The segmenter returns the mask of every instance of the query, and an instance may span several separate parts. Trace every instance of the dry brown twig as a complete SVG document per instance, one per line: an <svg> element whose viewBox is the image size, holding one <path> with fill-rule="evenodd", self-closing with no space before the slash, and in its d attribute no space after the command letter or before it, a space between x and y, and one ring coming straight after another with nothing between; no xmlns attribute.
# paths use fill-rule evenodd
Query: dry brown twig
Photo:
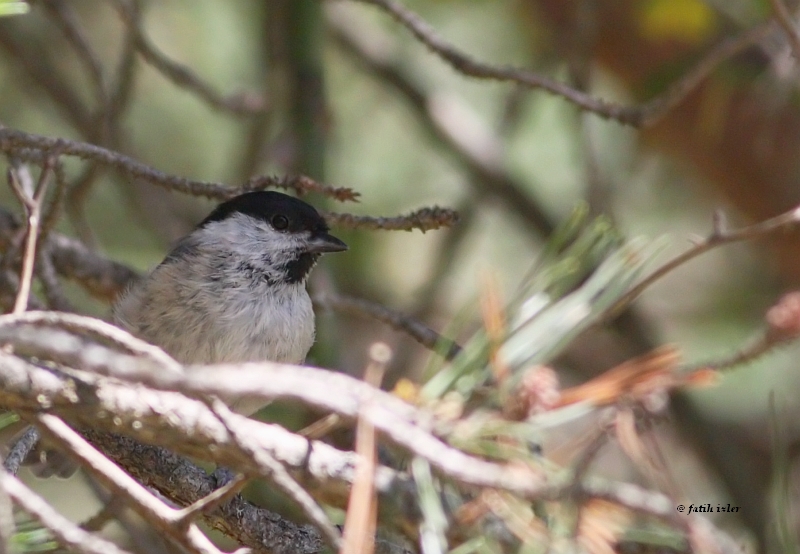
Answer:
<svg viewBox="0 0 800 554"><path fill-rule="evenodd" d="M394 217L380 217L362 216L340 213L324 212L322 216L333 226L344 228L367 230L400 230L409 231L416 229L425 232L455 225L458 221L458 214L453 210L436 206L429 208L423 208L406 215Z"/></svg>
<svg viewBox="0 0 800 554"><path fill-rule="evenodd" d="M99 57L92 47L89 39L77 16L69 2L62 0L46 0L41 4L47 14L57 26L76 53L78 58L85 66L95 91L96 101L103 106L107 105L107 95L103 70L103 65Z"/></svg>
<svg viewBox="0 0 800 554"><path fill-rule="evenodd" d="M515 67L494 65L478 61L465 54L439 36L435 29L418 15L396 0L353 0L362 3L374 5L385 11L406 28L422 43L457 71L465 75L478 78L513 82L531 88L541 89L566 99L579 108L620 123L641 127L652 125L678 104L704 80L721 63L761 40L774 31L773 22L768 22L745 31L738 36L723 41L711 50L690 70L661 94L637 106L624 106L597 98L545 76Z"/></svg>
<svg viewBox="0 0 800 554"><path fill-rule="evenodd" d="M407 334L412 338L430 350L436 352L441 352L445 360L453 360L461 351L460 345L450 339L443 337L416 319L388 308L378 303L363 299L331 292L327 292L314 295L313 300L316 305L323 308L333 309L340 312L369 317L377 320L390 326L394 329Z"/></svg>
<svg viewBox="0 0 800 554"><path fill-rule="evenodd" d="M39 235L42 205L54 166L57 160L57 153L48 157L43 167L35 189L29 189L23 185L18 178L16 171L10 170L10 183L15 194L27 213L27 229L26 240L21 271L19 287L13 310L15 314L23 312L27 309L31 288L36 257L37 240Z"/></svg>
<svg viewBox="0 0 800 554"><path fill-rule="evenodd" d="M266 99L254 93L242 93L229 96L224 96L218 93L213 87L198 76L193 70L186 66L171 60L165 55L152 43L143 30L138 10L134 9L129 1L117 0L114 4L133 37L136 51L142 56L144 60L177 86L193 93L213 108L241 116L250 116L260 114L269 108Z"/></svg>
<svg viewBox="0 0 800 554"><path fill-rule="evenodd" d="M355 449L359 457L348 503L340 554L373 554L375 545L374 540L377 524L377 514L378 500L374 480L375 471L377 464L377 442L375 429L366 418L359 416L356 425L356 444ZM385 343L374 343L369 350L369 360L363 381L374 387L379 388L387 366L392 356L392 350Z"/></svg>

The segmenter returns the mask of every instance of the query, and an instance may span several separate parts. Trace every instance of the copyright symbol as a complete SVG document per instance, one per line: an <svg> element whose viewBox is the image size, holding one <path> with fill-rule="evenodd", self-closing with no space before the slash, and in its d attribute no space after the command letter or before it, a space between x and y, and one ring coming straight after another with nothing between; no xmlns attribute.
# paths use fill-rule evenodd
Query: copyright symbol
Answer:
<svg viewBox="0 0 800 554"><path fill-rule="evenodd" d="M682 505L678 505L677 508L678 512L684 512L685 508L685 506L681 504Z"/></svg>

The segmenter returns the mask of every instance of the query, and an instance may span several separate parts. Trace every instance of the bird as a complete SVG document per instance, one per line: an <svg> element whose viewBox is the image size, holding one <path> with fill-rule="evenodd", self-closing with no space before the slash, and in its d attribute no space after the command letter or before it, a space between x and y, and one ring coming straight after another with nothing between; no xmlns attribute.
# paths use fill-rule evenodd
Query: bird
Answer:
<svg viewBox="0 0 800 554"><path fill-rule="evenodd" d="M220 204L187 235L179 240L163 260L145 276L133 282L121 295L112 308L113 322L128 332L160 348L185 366L270 361L294 364L302 364L315 339L315 317L306 287L309 274L322 254L348 250L344 242L332 235L323 217L308 203L291 196L273 191L256 191L239 195ZM73 461L59 451L41 445L30 453L25 463L40 477L70 477L77 468ZM264 399L222 398L235 412L250 416L264 406ZM9 437L18 437L27 424L20 422L2 431ZM12 444L16 439L1 442Z"/></svg>
<svg viewBox="0 0 800 554"><path fill-rule="evenodd" d="M332 235L324 219L314 207L294 197L273 191L257 191L242 194L220 204L171 250L160 264L126 290L115 304L112 311L115 323L135 336L161 348L182 364L209 364L269 361L294 364L302 364L315 339L315 320L311 300L306 288L308 276L322 254L345 251L348 247L344 242ZM252 415L263 403L225 398L238 413Z"/></svg>

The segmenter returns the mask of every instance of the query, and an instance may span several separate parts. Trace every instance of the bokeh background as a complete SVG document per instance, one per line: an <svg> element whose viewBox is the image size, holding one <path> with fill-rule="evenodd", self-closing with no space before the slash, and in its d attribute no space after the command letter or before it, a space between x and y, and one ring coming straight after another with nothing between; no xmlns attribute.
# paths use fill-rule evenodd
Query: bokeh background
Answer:
<svg viewBox="0 0 800 554"><path fill-rule="evenodd" d="M529 271L552 226L566 218L582 202L613 220L624 236L667 237L663 261L710 232L713 211L723 209L732 227L762 220L800 204L800 114L797 64L778 26L763 40L722 63L692 92L651 127L637 129L587 113L548 93L465 77L441 61L382 11L358 2L173 0L130 2L38 0L28 15L0 18L0 124L28 132L95 143L117 150L167 173L237 186L256 174L303 174L332 185L350 187L361 194L359 204L338 204L314 195L309 200L328 210L387 217L434 204L459 209L462 223L453 229L427 232L339 231L351 251L325 259L311 286L367 298L423 319L430 326L464 340L480 322L477 300L489 274L510 297ZM767 0L404 0L454 46L478 60L537 71L614 102L631 105L652 98L689 71L712 47L766 21L772 14ZM779 446L792 460L779 471L792 476L798 432L798 347L790 346L729 373L719 387L674 396L671 413L657 430L675 485L690 501L740 505L740 513L716 521L747 544L774 550L774 520L779 516L795 523L790 510L777 513L769 422L777 420L787 433ZM764 311L800 280L797 234L787 232L755 242L721 247L675 271L649 289L622 323L581 337L557 364L563 384L578 383L660 343L676 343L688 361L715 360L737 349L761 328ZM58 229L141 271L159 262L171 243L192 228L214 205L69 160L65 169L74 189ZM383 339L396 349L387 387L403 376L418 378L430 355L410 339L368 319L327 312L320 315L319 341L309 361L359 375L370 343ZM124 63L136 6L145 40L169 60L180 63L221 97L244 95L243 114L212 106L193 90L177 85L140 53ZM599 470L630 481L644 479L612 451L598 462ZM66 284L70 297L83 312L107 318L108 306L90 298L78 286ZM60 501L77 520L91 511L63 494ZM6 189L0 193L3 206L20 211ZM37 483L58 497L64 484ZM103 122L102 113L110 101L120 108ZM93 54L88 58L75 46L82 41Z"/></svg>

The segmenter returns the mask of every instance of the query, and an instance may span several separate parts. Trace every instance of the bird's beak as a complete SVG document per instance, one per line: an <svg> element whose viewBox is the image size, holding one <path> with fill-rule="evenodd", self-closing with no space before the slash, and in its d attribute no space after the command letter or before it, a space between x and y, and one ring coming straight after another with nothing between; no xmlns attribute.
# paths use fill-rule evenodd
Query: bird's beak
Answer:
<svg viewBox="0 0 800 554"><path fill-rule="evenodd" d="M348 247L344 242L326 232L324 233L313 235L309 240L307 244L307 252L314 253L326 253L346 251Z"/></svg>

